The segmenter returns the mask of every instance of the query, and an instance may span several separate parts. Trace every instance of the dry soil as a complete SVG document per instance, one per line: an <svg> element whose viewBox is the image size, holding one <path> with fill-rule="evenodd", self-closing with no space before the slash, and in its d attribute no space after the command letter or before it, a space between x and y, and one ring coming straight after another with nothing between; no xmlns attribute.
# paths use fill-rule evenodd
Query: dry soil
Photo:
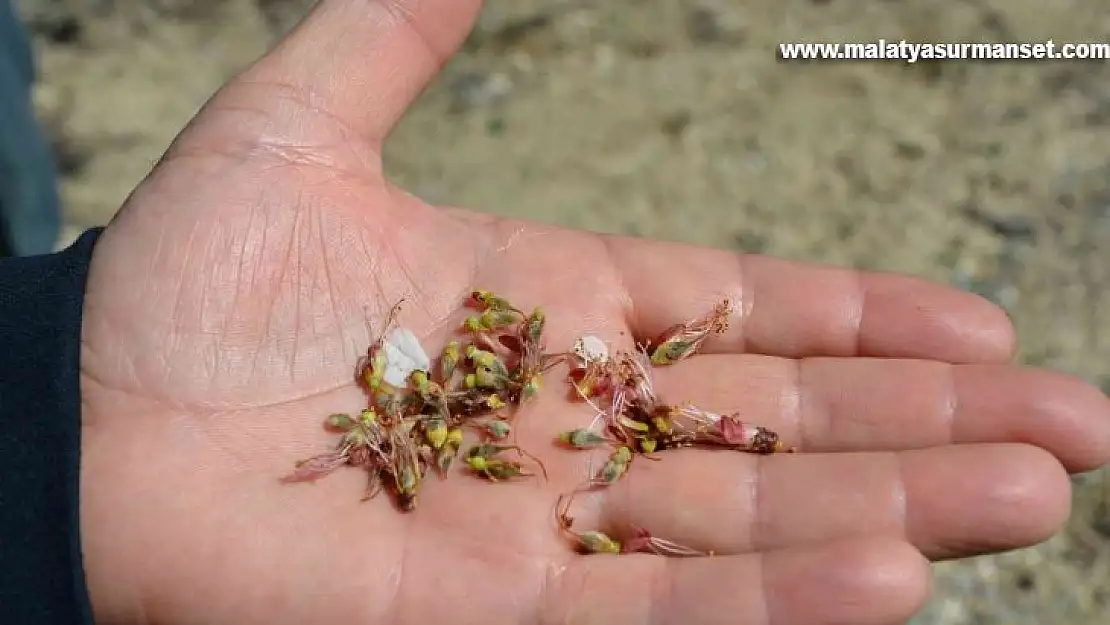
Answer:
<svg viewBox="0 0 1110 625"><path fill-rule="evenodd" d="M424 198L561 224L924 275L981 293L1009 309L1020 332L1023 361L1080 375L1110 389L1110 67L1104 62L784 63L775 56L778 41L896 41L1110 41L1110 5L1103 0L606 0L491 0L472 38L407 118L386 149L390 174ZM218 86L271 45L306 10L309 0L21 0L23 12L34 28L42 73L37 106L51 127L65 173L64 196L70 232L105 223L193 113ZM1110 616L1110 490L1102 473L1076 477L1074 517L1066 531L1037 549L937 566L937 596L916 623L975 624L1105 624Z"/></svg>

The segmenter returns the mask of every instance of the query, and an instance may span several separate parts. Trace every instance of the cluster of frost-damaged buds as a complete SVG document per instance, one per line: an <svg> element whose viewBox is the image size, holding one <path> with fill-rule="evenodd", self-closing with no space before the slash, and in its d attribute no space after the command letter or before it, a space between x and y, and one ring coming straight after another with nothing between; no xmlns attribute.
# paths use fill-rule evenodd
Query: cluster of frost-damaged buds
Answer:
<svg viewBox="0 0 1110 625"><path fill-rule="evenodd" d="M591 334L578 339L569 353L544 353L545 315L540 308L527 313L488 291L475 290L466 302L475 312L462 323L466 340L449 342L434 365L411 330L396 326L397 306L391 311L385 327L356 368L356 379L368 394L368 405L356 415L332 414L325 424L341 436L332 451L299 462L285 482L313 481L345 465L360 468L368 474L367 500L385 489L392 493L402 511L414 510L421 484L431 469L444 478L460 452L466 427L478 430L482 438L465 453L465 462L471 473L495 482L534 475L516 458L528 457L546 474L543 463L519 447L505 442L511 433L513 410L537 395L544 373L563 360L570 365L568 379L576 395L595 408L596 416L588 426L559 434L561 443L577 449L610 446L609 458L595 476L561 499L555 508L560 528L585 553L649 552L667 556L705 555L659 538L642 529L620 542L599 531L574 531L568 512L575 493L613 484L626 475L636 458L683 447L709 447L764 454L783 450L776 432L741 421L737 416L714 413L689 404L667 404L656 395L652 378L652 367L671 365L696 354L710 334L726 331L733 306L725 299L708 316L673 326L654 342L630 352L611 352L605 342Z"/></svg>
<svg viewBox="0 0 1110 625"><path fill-rule="evenodd" d="M707 447L763 454L784 451L779 436L769 429L744 422L735 415L719 414L688 404L668 404L657 397L652 378L652 367L674 364L696 354L710 334L726 331L733 306L725 299L707 316L671 327L652 343L635 351L610 353L607 345L599 338L589 335L579 338L572 351L569 380L577 395L595 407L596 416L589 426L562 433L558 440L576 450L608 445L614 450L597 474L571 494L564 496L556 508L559 524L582 551L593 553L612 553L647 551L664 555L700 555L695 551L658 538L642 530L629 540L618 541L598 531L575 532L568 511L575 493L613 484L627 474L635 458L682 447Z"/></svg>
<svg viewBox="0 0 1110 625"><path fill-rule="evenodd" d="M412 331L395 325L398 305L391 312L386 327L357 367L357 381L366 390L370 403L358 415L334 414L327 418L326 426L342 435L332 451L298 462L294 471L283 479L288 482L313 481L347 464L367 471L369 481L365 497L372 498L384 488L393 493L402 511L414 510L419 489L431 467L444 477L459 454L464 426L480 430L483 439L466 453L465 460L471 472L494 482L532 475L521 462L506 455L513 450L517 456L531 456L515 445L500 443L511 434L511 409L535 396L542 382L542 374L561 358L545 356L543 341L545 316L541 308L527 314L488 291L474 291L466 304L477 312L465 320L464 330L468 340L449 342L434 366ZM533 458L543 472L544 466Z"/></svg>

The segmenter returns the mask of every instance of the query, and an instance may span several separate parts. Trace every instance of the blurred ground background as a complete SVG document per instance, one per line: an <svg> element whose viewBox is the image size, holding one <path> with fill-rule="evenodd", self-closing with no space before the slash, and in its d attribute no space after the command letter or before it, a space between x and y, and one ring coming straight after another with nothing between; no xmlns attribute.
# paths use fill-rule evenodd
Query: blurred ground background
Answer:
<svg viewBox="0 0 1110 625"><path fill-rule="evenodd" d="M918 274L981 293L1008 308L1019 327L1025 362L1079 374L1110 391L1110 83L1106 62L1016 63L784 63L775 59L778 41L896 41L1109 41L1110 7L1104 0L615 0L492 0L464 51L420 101L386 149L391 174L426 199L567 225ZM36 104L51 129L64 172L64 196L71 233L106 222L192 114L219 85L262 52L303 14L311 0L18 0L34 31L43 79ZM1034 550L937 566L937 598L915 624L1106 624L1110 611L1110 481L1095 473L1076 478L1074 517L1066 532Z"/></svg>

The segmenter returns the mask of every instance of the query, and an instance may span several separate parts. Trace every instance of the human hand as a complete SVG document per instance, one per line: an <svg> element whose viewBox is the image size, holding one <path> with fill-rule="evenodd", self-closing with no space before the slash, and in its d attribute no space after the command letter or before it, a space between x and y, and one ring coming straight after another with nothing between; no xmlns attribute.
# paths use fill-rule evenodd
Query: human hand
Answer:
<svg viewBox="0 0 1110 625"><path fill-rule="evenodd" d="M1069 499L1067 472L1093 468L1110 458L1110 410L1104 396L1074 379L1009 366L1014 335L1003 313L975 297L914 280L567 230L426 205L383 179L380 143L415 95L464 37L480 5L476 0L325 0L287 40L221 91L181 136L111 224L96 247L87 289L82 354L83 441L82 525L87 577L97 617L106 622L209 623L749 623L755 625L898 623L918 607L929 589L927 561L1024 546L1047 538L1067 518ZM585 425L590 411L564 402L561 385L552 382L516 421L521 445L544 458L551 479L492 485L461 475L427 481L417 511L401 515L383 500L360 503L365 476L345 469L311 486L278 484L296 460L327 450L334 441L319 425L327 413L360 409L365 396L352 382L353 366L397 299L407 298L400 320L433 348L442 345L460 317L461 299L475 285L548 310L549 347L565 350L579 333L594 332L620 348L706 310L722 295L742 303L730 332L710 340L705 354L658 372L661 395L729 412L778 430L802 454L761 457L732 453L670 451L659 463L643 462L601 498L581 499L575 515L583 526L633 522L676 542L717 552L718 557L673 560L650 556L575 556L557 533L553 517L555 498L585 478L588 457L552 447L556 432Z"/></svg>

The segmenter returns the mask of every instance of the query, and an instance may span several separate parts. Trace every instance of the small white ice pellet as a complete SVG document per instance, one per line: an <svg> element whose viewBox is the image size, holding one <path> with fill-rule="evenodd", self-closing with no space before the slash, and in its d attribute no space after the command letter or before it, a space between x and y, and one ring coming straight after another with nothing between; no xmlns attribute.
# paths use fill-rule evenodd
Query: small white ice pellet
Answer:
<svg viewBox="0 0 1110 625"><path fill-rule="evenodd" d="M609 357L609 352L607 344L601 339L594 335L584 335L577 339L572 349L573 353L586 362L595 362L602 363L608 361Z"/></svg>
<svg viewBox="0 0 1110 625"><path fill-rule="evenodd" d="M382 345L385 357L386 367L383 376L384 381L392 386L401 387L405 386L411 373L416 370L430 371L430 360L417 338L409 329L403 327L394 329L387 334Z"/></svg>

